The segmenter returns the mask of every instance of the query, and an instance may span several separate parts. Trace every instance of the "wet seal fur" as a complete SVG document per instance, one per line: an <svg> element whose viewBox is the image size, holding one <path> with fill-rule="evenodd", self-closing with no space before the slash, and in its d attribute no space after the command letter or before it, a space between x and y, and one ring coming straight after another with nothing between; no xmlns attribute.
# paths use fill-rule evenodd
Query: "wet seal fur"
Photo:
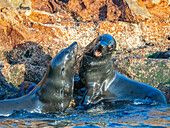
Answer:
<svg viewBox="0 0 170 128"><path fill-rule="evenodd" d="M76 55L78 48L78 44L75 42L67 48L63 50L54 57L49 64L46 72L43 78L33 90L29 93L19 98L0 101L0 115L8 115L12 114L14 110L20 111L21 110L25 110L29 112L33 112L52 113L63 112L67 108L69 104L73 94L74 78L74 68L76 61Z"/></svg>
<svg viewBox="0 0 170 128"><path fill-rule="evenodd" d="M90 106L88 105L96 104L102 101L105 102L126 101L131 101L137 99L146 99L148 98L159 103L166 104L166 100L162 92L155 88L149 85L132 80L126 77L114 70L113 63L111 57L112 54L116 47L116 43L113 37L107 34L103 34L94 39L85 49L83 56L80 61L79 73L80 81L80 82L84 84L86 91L83 99L81 104L85 106Z"/></svg>

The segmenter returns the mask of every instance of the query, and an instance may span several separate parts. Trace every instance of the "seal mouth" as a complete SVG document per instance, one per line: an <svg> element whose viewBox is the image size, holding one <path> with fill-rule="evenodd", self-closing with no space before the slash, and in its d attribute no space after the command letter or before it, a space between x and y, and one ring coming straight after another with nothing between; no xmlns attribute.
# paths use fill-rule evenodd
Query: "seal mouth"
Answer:
<svg viewBox="0 0 170 128"><path fill-rule="evenodd" d="M104 55L105 52L106 54L106 46L99 44L98 44L94 50L94 54L96 57L100 57Z"/></svg>
<svg viewBox="0 0 170 128"><path fill-rule="evenodd" d="M101 51L97 50L94 52L95 56L102 56L103 55Z"/></svg>
<svg viewBox="0 0 170 128"><path fill-rule="evenodd" d="M114 49L112 44L108 45L98 44L94 50L95 51L93 51L95 56L98 57L104 56L109 54L113 54L111 53L115 50Z"/></svg>
<svg viewBox="0 0 170 128"><path fill-rule="evenodd" d="M96 42L94 50L94 54L97 58L98 57L104 56L108 54L113 54L111 53L115 50L116 46L116 43L113 37L107 34L106 34L99 36L97 40L94 42Z"/></svg>

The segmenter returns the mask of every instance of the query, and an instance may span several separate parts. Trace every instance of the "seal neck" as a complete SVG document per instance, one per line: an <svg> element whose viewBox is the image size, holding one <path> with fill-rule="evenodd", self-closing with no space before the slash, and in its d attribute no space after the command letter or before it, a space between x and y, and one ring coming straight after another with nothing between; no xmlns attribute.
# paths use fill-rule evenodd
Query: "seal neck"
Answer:
<svg viewBox="0 0 170 128"><path fill-rule="evenodd" d="M92 71L94 70L96 72L98 71L102 73L100 74L98 75L102 75L101 74L105 76L109 76L113 78L115 75L113 64L111 57L111 55L109 55L102 57L98 58L98 57L95 58L87 55L87 57L85 54L83 62L84 61L86 61L82 64L84 64L83 67L84 69L88 70L88 69Z"/></svg>
<svg viewBox="0 0 170 128"><path fill-rule="evenodd" d="M84 55L84 61L85 61L87 65L94 66L101 66L107 64L112 63L111 60L111 55L104 56L100 57L93 57L88 55ZM109 60L111 61L108 61Z"/></svg>

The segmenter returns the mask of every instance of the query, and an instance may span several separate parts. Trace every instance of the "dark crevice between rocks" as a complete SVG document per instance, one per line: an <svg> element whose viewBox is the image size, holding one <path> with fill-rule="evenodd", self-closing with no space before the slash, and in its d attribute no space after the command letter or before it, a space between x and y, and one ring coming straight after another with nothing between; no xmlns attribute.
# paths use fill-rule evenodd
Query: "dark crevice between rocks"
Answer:
<svg viewBox="0 0 170 128"><path fill-rule="evenodd" d="M160 59L158 58L163 59L169 59L170 57L170 51L166 51L162 52L159 51L153 54L148 56L148 58L151 58Z"/></svg>
<svg viewBox="0 0 170 128"><path fill-rule="evenodd" d="M137 23L136 19L135 21L135 17L132 13L132 12L127 3L125 0L112 0L112 1L119 9L120 11L121 9L121 14L118 19L118 21L122 21L132 23ZM127 15L128 11L129 13L127 17Z"/></svg>
<svg viewBox="0 0 170 128"><path fill-rule="evenodd" d="M81 18L78 13L71 11L71 15L75 22L80 22L81 20Z"/></svg>
<svg viewBox="0 0 170 128"><path fill-rule="evenodd" d="M24 57L29 58L31 58L32 57L33 49L30 49L26 51Z"/></svg>
<svg viewBox="0 0 170 128"><path fill-rule="evenodd" d="M18 8L15 9L29 10L32 8L28 7L24 7L22 3Z"/></svg>
<svg viewBox="0 0 170 128"><path fill-rule="evenodd" d="M150 42L149 43L145 43L146 46L154 46L154 43Z"/></svg>
<svg viewBox="0 0 170 128"><path fill-rule="evenodd" d="M112 0L113 3L119 7L123 4L123 0Z"/></svg>
<svg viewBox="0 0 170 128"><path fill-rule="evenodd" d="M58 0L66 4L70 1L68 0Z"/></svg>
<svg viewBox="0 0 170 128"><path fill-rule="evenodd" d="M82 6L82 10L85 9L86 9L86 7L83 1L80 5Z"/></svg>
<svg viewBox="0 0 170 128"><path fill-rule="evenodd" d="M52 13L55 13L56 11L55 12L53 4L49 1L48 2L50 6L51 7L49 7Z"/></svg>
<svg viewBox="0 0 170 128"><path fill-rule="evenodd" d="M99 19L102 20L106 20L107 18L107 5L104 6L99 9Z"/></svg>

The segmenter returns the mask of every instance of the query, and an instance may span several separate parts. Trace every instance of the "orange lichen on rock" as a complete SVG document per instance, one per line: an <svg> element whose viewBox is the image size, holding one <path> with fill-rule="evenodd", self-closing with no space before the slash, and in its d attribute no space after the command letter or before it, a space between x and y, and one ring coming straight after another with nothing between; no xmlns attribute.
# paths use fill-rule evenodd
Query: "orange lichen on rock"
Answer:
<svg viewBox="0 0 170 128"><path fill-rule="evenodd" d="M158 1L154 0L152 1L150 0L139 0L135 1L137 2L139 6L146 7L152 16L158 20L165 21L169 20L170 16L170 11L169 0L156 0Z"/></svg>

